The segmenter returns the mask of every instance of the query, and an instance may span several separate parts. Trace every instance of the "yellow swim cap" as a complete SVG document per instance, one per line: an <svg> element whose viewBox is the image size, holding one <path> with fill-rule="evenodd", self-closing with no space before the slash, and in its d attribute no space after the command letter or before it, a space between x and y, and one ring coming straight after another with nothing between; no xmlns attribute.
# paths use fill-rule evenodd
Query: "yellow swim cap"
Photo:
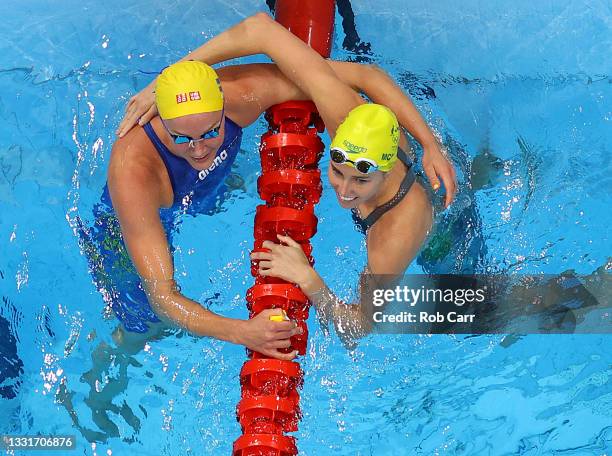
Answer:
<svg viewBox="0 0 612 456"><path fill-rule="evenodd" d="M399 140L399 126L395 114L388 108L382 105L369 103L360 105L349 112L347 116L337 129L336 134L331 144L331 149L338 148L348 153L352 161L362 158L370 159L378 165L378 171L389 172L397 160L397 152Z"/></svg>
<svg viewBox="0 0 612 456"><path fill-rule="evenodd" d="M174 64L163 70L156 83L156 103L160 117L164 119L171 119L187 115L218 111L223 108L223 95L217 73L208 65L199 61L182 61Z"/></svg>

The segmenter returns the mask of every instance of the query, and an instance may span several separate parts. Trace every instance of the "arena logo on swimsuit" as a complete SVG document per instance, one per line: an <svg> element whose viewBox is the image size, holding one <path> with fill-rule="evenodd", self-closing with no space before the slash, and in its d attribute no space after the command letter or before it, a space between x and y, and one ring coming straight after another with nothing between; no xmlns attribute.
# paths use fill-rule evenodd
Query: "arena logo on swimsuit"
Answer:
<svg viewBox="0 0 612 456"><path fill-rule="evenodd" d="M200 180L204 180L215 168L219 166L227 159L228 155L226 150L224 148L215 158L212 164L207 168L198 172L198 176Z"/></svg>

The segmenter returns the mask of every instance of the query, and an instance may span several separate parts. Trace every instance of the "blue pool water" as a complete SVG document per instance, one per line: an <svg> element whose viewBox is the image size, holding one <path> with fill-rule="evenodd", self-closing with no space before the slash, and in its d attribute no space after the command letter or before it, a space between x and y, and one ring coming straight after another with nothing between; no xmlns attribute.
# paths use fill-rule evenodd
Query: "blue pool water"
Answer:
<svg viewBox="0 0 612 456"><path fill-rule="evenodd" d="M130 454L228 454L239 431L234 412L239 398L238 372L245 358L242 347L174 333L130 353L117 353L112 335L117 325L93 283L77 235L78 221L92 225L92 208L100 198L115 130L127 100L155 72L231 24L265 7L265 1L63 1L53 6L40 0L4 1L0 7L0 189L0 357L0 434L76 434L78 455ZM391 73L408 92L446 145L459 172L461 187L454 207L439 218L440 227L458 225L464 235L445 252L415 261L410 272L467 270L553 274L572 269L583 275L610 265L612 97L609 57L612 47L609 1L465 1L459 8L454 1L353 0L360 38L371 43L371 59ZM301 454L546 455L610 455L612 446L612 356L609 335L528 336L504 340L502 336L371 336L349 351L334 334L325 334L312 318L309 352L301 361L306 373L298 438ZM185 217L176 236L175 272L184 292L222 315L246 319L244 293L252 283L248 263L259 168L257 148L265 124L261 120L247 130L234 170L235 184L213 216ZM340 295L349 297L366 258L363 241L328 190L318 208L319 230L313 241L318 269ZM342 29L337 27L334 57L345 58Z"/></svg>

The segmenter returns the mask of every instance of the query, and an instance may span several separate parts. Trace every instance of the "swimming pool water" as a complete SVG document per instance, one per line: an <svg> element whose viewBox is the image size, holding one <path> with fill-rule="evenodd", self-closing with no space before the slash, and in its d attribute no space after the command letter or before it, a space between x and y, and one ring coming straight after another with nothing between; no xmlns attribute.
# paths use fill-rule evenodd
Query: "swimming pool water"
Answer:
<svg viewBox="0 0 612 456"><path fill-rule="evenodd" d="M93 205L99 200L116 127L128 97L148 82L150 75L219 31L266 6L260 1L161 2L157 1L48 2L11 0L0 5L4 22L0 32L0 305L1 354L14 347L21 362L0 371L0 433L76 434L79 454L227 454L240 431L233 412L239 397L238 372L245 358L241 347L175 333L128 354L113 351L116 319L106 317L104 300L93 284L75 232L79 220L91 225ZM410 94L446 145L460 174L461 189L454 207L440 219L460 224L470 242L454 244L447 255L432 262L414 262L410 272L460 270L471 264L485 272L558 273L571 269L583 275L610 264L611 176L610 4L606 1L464 2L461 7L450 1L353 0L360 38L372 44L371 59L391 73ZM301 360L306 373L302 399L303 418L297 435L301 454L609 455L612 447L612 358L607 335L534 336L372 336L347 350L333 333L328 335L311 318L309 354ZM244 293L252 283L248 263L259 166L257 148L265 126L261 120L247 130L235 168L235 184L214 216L185 217L176 236L175 271L184 293L223 315L246 319ZM340 210L324 178L326 192L318 208L319 230L313 241L318 269L340 295L349 296L365 261L365 248L348 215ZM337 23L334 57L343 58L341 26ZM94 358L106 368L93 371Z"/></svg>

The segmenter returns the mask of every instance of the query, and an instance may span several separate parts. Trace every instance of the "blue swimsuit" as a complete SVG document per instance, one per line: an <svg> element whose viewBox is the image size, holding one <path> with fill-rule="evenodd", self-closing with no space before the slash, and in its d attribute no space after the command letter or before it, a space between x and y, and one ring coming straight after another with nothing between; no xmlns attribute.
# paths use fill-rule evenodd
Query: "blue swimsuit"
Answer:
<svg viewBox="0 0 612 456"><path fill-rule="evenodd" d="M156 322L160 321L149 305L138 275L130 259L122 239L119 223L113 211L108 187L106 185L100 202L94 208L95 223L91 230L81 226L81 244L90 264L96 285L107 303L127 330L142 333L146 332L148 328L147 322ZM195 215L209 212L214 209L224 190L224 185L240 147L243 129L226 116L224 141L216 154L215 160L207 169L200 171L195 169L185 160L171 153L157 135L150 124L144 125L144 130L165 164L173 190L173 206L160 209L160 217L167 236L169 245L172 246L172 235L179 217L183 214Z"/></svg>

